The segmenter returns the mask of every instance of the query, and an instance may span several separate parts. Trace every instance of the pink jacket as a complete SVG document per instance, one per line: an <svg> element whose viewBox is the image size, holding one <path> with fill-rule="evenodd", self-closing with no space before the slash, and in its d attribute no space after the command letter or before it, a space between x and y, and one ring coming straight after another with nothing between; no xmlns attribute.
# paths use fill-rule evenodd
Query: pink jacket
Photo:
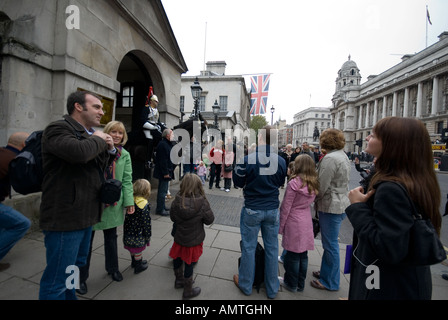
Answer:
<svg viewBox="0 0 448 320"><path fill-rule="evenodd" d="M225 178L232 178L232 171L226 172L225 173L224 167L228 164L233 164L234 157L234 153L231 151L226 151L224 157L224 161L221 170L221 176Z"/></svg>
<svg viewBox="0 0 448 320"><path fill-rule="evenodd" d="M301 253L308 250L314 250L314 239L310 206L315 198L315 193L309 194L306 186L301 187L302 183L300 177L296 177L287 184L284 197L280 209L280 225L279 232L282 236L282 247L287 250L297 253Z"/></svg>

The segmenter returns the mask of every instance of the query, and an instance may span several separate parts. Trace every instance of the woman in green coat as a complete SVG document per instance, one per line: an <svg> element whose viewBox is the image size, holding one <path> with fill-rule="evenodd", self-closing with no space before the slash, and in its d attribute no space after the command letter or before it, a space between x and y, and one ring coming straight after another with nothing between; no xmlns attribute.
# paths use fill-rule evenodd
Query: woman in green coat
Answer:
<svg viewBox="0 0 448 320"><path fill-rule="evenodd" d="M103 131L111 136L113 139L117 154L113 162L106 171L106 178L113 178L122 181L122 193L119 201L113 205L107 205L102 214L101 221L93 226L92 243L95 231L99 230L103 230L104 236L105 264L106 270L114 281L121 281L123 278L119 270L118 259L117 234L117 227L123 225L124 221L124 210L129 214L134 213L133 185L132 184L132 166L130 154L123 147L128 138L125 128L122 122L116 121L111 121L106 126ZM88 277L92 245L91 246L86 266L80 268L80 288L76 291L81 294L87 293L86 281Z"/></svg>

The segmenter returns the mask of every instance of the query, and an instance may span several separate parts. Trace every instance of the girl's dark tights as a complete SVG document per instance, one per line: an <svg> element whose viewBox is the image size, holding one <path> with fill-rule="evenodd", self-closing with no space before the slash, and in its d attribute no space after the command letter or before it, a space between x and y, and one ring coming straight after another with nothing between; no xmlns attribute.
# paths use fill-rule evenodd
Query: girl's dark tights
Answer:
<svg viewBox="0 0 448 320"><path fill-rule="evenodd" d="M184 272L184 278L190 278L193 274L193 269L196 262L194 262L190 264L185 263ZM183 262L181 258L176 258L175 260L174 258L173 265L174 269L177 269L181 267L184 262Z"/></svg>

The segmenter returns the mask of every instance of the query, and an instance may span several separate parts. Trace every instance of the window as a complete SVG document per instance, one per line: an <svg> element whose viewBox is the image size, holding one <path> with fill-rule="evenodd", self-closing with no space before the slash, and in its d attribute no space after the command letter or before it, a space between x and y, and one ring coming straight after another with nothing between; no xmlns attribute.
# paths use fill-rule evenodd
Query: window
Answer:
<svg viewBox="0 0 448 320"><path fill-rule="evenodd" d="M438 122L436 122L436 133L438 134L442 134L443 130L443 126L444 122L442 121Z"/></svg>
<svg viewBox="0 0 448 320"><path fill-rule="evenodd" d="M199 100L199 111L201 111L201 112L205 111L205 102L206 98L205 100L206 97L205 96L201 96Z"/></svg>
<svg viewBox="0 0 448 320"><path fill-rule="evenodd" d="M180 99L180 112L184 112L185 96L181 96Z"/></svg>
<svg viewBox="0 0 448 320"><path fill-rule="evenodd" d="M124 86L122 90L122 107L125 108L133 107L134 89L134 87L130 85L126 85L128 86Z"/></svg>
<svg viewBox="0 0 448 320"><path fill-rule="evenodd" d="M227 111L228 96L220 96L219 99L220 111Z"/></svg>

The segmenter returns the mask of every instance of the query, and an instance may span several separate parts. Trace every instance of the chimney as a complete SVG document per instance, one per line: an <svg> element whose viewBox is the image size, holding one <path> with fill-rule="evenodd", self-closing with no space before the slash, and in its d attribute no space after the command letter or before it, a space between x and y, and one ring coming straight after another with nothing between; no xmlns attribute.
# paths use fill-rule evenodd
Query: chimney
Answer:
<svg viewBox="0 0 448 320"><path fill-rule="evenodd" d="M224 61L210 61L206 63L206 70L210 75L221 76L225 75L226 62Z"/></svg>
<svg viewBox="0 0 448 320"><path fill-rule="evenodd" d="M445 31L443 32L438 36L439 40L440 41L448 37L448 31Z"/></svg>

